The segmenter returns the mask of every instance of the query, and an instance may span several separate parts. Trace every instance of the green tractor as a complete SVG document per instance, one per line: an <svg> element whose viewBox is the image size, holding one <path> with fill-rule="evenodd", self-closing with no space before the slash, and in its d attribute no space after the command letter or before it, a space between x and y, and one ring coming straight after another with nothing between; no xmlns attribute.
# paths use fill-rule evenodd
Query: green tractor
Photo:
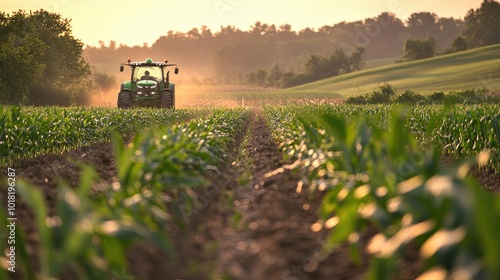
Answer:
<svg viewBox="0 0 500 280"><path fill-rule="evenodd" d="M145 107L170 108L175 108L175 84L169 82L169 71L165 70L170 66L175 66L174 74L178 74L179 70L176 64L168 64L168 61L162 62L153 62L151 58L147 58L144 62L131 62L129 58L127 62L120 65L120 72L124 72L124 66L130 66L131 70L131 80L123 82L118 96L117 104L118 108Z"/></svg>

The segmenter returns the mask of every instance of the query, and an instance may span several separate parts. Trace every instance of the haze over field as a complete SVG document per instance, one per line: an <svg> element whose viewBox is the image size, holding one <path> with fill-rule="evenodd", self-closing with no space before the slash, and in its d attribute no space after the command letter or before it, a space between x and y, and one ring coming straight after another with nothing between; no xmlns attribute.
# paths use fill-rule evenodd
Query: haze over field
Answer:
<svg viewBox="0 0 500 280"><path fill-rule="evenodd" d="M91 0L87 1L65 0L18 0L18 1L0 1L0 11L10 12L18 10L34 10L43 9L61 14L65 18L72 19L73 34L85 44L93 46L98 45L99 40L106 42L113 40L119 44L134 45L153 44L159 36L166 35L168 30L186 32L195 27L199 28L204 25L213 30L217 30L222 26L233 25L237 28L247 30L257 21L275 25L290 24L297 31L308 27L317 29L323 26L345 21L349 22L377 16L383 12L390 12L402 19L406 19L413 13L423 11L434 13L441 17L463 18L468 10L478 8L483 0L456 1L452 0L436 1L426 0L422 1L398 0L371 1L355 0L350 1L324 0L294 1L292 6L289 1L245 0L186 0L181 2L169 0L137 1L138 0L126 1L113 0L105 1Z"/></svg>

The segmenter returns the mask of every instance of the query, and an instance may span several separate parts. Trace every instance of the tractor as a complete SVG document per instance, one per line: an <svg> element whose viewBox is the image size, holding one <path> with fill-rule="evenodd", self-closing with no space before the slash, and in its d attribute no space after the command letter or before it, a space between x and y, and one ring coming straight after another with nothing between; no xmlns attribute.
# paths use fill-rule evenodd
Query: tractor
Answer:
<svg viewBox="0 0 500 280"><path fill-rule="evenodd" d="M129 66L131 69L131 79L122 83L118 98L117 104L118 108L146 107L168 108L175 109L175 84L169 82L169 71L165 70L170 66L175 66L174 74L178 74L179 70L176 64L168 64L167 60L164 62L153 62L151 58L147 58L144 62L133 62L129 59L120 65L120 72L124 72L124 66Z"/></svg>

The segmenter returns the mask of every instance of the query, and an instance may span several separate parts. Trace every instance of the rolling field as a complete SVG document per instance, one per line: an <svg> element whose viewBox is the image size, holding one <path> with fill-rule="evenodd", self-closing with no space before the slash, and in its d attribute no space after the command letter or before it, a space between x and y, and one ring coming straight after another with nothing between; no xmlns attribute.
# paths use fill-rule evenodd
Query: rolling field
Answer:
<svg viewBox="0 0 500 280"><path fill-rule="evenodd" d="M464 90L465 89L486 87L491 90L500 90L500 44L427 59L384 66L338 76L284 90L288 93L319 94L337 94L347 97L370 92L383 83L389 83L401 91L408 89L424 94L428 94L438 91Z"/></svg>

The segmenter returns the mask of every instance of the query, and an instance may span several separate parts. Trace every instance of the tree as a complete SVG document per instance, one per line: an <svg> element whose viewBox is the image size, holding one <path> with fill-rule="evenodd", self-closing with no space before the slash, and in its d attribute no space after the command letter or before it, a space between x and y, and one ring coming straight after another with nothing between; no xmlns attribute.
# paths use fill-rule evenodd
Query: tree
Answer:
<svg viewBox="0 0 500 280"><path fill-rule="evenodd" d="M46 105L62 105L83 104L89 96L87 81L90 81L90 70L88 64L82 59L82 50L83 44L72 36L70 21L57 14L41 10L28 13L21 11L15 12L11 15L1 14L0 31L2 38L0 45L0 66L2 70L0 76L0 94L3 103Z"/></svg>
<svg viewBox="0 0 500 280"><path fill-rule="evenodd" d="M450 52L454 53L455 52L463 51L468 49L468 44L467 40L460 36L454 40L454 41L451 47Z"/></svg>
<svg viewBox="0 0 500 280"><path fill-rule="evenodd" d="M407 23L409 30L410 34L414 37L421 37L419 38L428 37L436 37L439 31L439 19L437 15L433 13L427 12L420 12L418 13L414 13L408 18Z"/></svg>
<svg viewBox="0 0 500 280"><path fill-rule="evenodd" d="M0 40L0 104L14 104L18 105L27 103L29 91L32 85L36 83L42 76L44 65L40 63L41 55L47 49L40 40L31 34L30 31L35 23L24 19L23 14L17 13L11 16L0 11L0 33L2 40Z"/></svg>
<svg viewBox="0 0 500 280"><path fill-rule="evenodd" d="M434 52L435 42L432 37L425 39L407 39L404 46L403 52L403 56L402 61L408 61L422 59L432 57L434 56Z"/></svg>
<svg viewBox="0 0 500 280"><path fill-rule="evenodd" d="M365 49L362 47L357 46L351 54L349 58L349 72L358 71L364 68L365 67L365 63L363 59L365 53Z"/></svg>
<svg viewBox="0 0 500 280"><path fill-rule="evenodd" d="M500 3L494 0L484 0L480 8L476 10L472 9L469 11L465 17L465 28L462 34L469 43L470 47L475 47L500 43Z"/></svg>
<svg viewBox="0 0 500 280"><path fill-rule="evenodd" d="M281 69L278 64L276 64L270 69L269 74L266 79L267 79L267 86L276 87L276 86L280 86L279 84L281 79L283 75L283 73Z"/></svg>

